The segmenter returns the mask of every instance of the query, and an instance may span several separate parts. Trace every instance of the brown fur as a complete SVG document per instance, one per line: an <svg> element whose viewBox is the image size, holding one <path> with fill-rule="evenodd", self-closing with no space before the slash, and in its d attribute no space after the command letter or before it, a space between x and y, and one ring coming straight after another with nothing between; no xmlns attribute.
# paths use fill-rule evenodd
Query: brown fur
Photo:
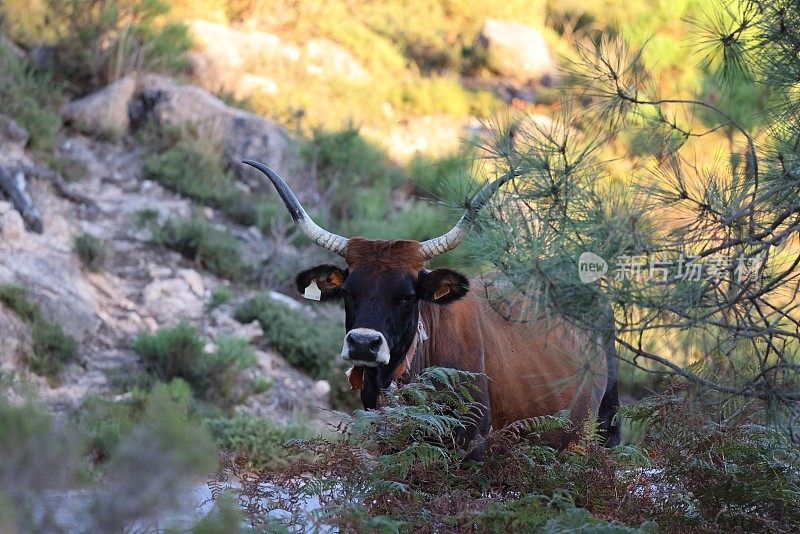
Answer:
<svg viewBox="0 0 800 534"><path fill-rule="evenodd" d="M419 242L411 240L370 240L360 237L349 238L345 259L349 268L353 270L359 267L370 267L379 271L394 268L409 272L416 276L424 267L425 259L421 252Z"/></svg>

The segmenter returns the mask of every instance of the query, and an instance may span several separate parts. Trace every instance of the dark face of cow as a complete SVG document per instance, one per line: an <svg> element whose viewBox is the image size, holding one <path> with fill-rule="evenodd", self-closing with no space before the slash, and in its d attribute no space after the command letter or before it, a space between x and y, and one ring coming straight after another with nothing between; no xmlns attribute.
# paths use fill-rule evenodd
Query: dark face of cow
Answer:
<svg viewBox="0 0 800 534"><path fill-rule="evenodd" d="M445 305L464 296L469 289L469 282L462 274L448 269L422 270L414 272L398 267L361 263L348 270L342 270L333 265L321 265L300 273L297 277L298 290L302 292L313 282L320 288L322 300L343 300L346 317L346 334L343 341L341 357L353 365L367 367L394 366L405 356L413 341L417 330L419 314L419 302L426 301Z"/></svg>

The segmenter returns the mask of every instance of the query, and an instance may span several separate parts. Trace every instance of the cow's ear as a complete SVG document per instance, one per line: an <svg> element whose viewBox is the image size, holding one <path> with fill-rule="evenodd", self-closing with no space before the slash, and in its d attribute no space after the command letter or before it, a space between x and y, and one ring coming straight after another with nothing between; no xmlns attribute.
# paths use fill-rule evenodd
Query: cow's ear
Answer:
<svg viewBox="0 0 800 534"><path fill-rule="evenodd" d="M417 295L419 299L439 304L446 304L462 298L469 290L469 280L462 274L452 270L444 268L440 268L430 271L422 271L419 275L416 287Z"/></svg>
<svg viewBox="0 0 800 534"><path fill-rule="evenodd" d="M296 278L296 285L299 292L308 298L315 300L333 300L341 297L341 288L347 276L347 272L334 265L327 264L323 264L304 271L298 274Z"/></svg>

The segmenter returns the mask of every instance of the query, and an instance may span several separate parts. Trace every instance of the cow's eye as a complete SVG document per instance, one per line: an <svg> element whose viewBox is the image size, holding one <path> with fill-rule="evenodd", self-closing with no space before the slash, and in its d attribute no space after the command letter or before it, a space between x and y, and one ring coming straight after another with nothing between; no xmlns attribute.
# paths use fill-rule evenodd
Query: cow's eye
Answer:
<svg viewBox="0 0 800 534"><path fill-rule="evenodd" d="M407 304L411 303L415 300L416 296L415 294L409 294L399 297L397 300L398 303Z"/></svg>

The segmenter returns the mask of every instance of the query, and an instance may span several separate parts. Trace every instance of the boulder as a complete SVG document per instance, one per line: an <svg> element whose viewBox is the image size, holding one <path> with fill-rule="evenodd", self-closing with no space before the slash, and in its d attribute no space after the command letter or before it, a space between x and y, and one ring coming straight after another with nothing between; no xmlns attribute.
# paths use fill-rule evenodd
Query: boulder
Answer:
<svg viewBox="0 0 800 534"><path fill-rule="evenodd" d="M69 103L62 107L61 116L65 123L69 124L88 134L108 136L115 139L126 133L130 125L128 110L128 104L136 91L136 81L131 77L125 77L92 94Z"/></svg>
<svg viewBox="0 0 800 534"><path fill-rule="evenodd" d="M242 79L246 72L253 72L278 63L293 63L299 60L301 55L300 49L294 45L283 43L279 37L271 33L259 31L241 31L225 25L201 20L188 20L187 24L195 44L195 51L189 55L192 82L210 91L231 93L238 96L241 90Z"/></svg>
<svg viewBox="0 0 800 534"><path fill-rule="evenodd" d="M14 312L0 304L0 375L4 371L9 371L19 368L26 355L30 351L32 342L31 335L30 326Z"/></svg>
<svg viewBox="0 0 800 534"><path fill-rule="evenodd" d="M306 69L308 74L344 78L349 81L360 82L370 81L371 76L361 64L348 50L334 42L327 39L312 39L306 43L304 50L306 62Z"/></svg>
<svg viewBox="0 0 800 534"><path fill-rule="evenodd" d="M410 118L393 126L389 132L363 127L362 132L369 138L383 145L394 160L402 162L407 162L417 154L439 157L457 152L462 144L462 140L469 136L469 129L470 122L444 115L431 115Z"/></svg>
<svg viewBox="0 0 800 534"><path fill-rule="evenodd" d="M35 239L14 241L12 246L6 241L0 249L0 282L5 283L14 283L26 288L31 299L39 304L46 319L60 325L66 332L80 343L96 334L100 325L100 321L95 311L98 306L94 289L83 277L77 262L68 251L59 250L43 238L39 237Z"/></svg>
<svg viewBox="0 0 800 534"><path fill-rule="evenodd" d="M204 310L204 302L203 295L198 295L192 281L182 274L174 278L154 280L144 288L142 294L144 307L155 317L159 324L168 324L176 322L178 318L190 318L195 319L201 316Z"/></svg>
<svg viewBox="0 0 800 534"><path fill-rule="evenodd" d="M11 241L26 236L26 231L25 224L19 212L9 203L4 201L0 201L0 233L3 239Z"/></svg>
<svg viewBox="0 0 800 534"><path fill-rule="evenodd" d="M220 142L224 148L224 155L235 174L251 186L259 188L263 186L262 176L258 172L242 164L241 159L257 159L268 164L279 172L286 172L292 169L293 156L287 131L279 124L246 111L231 107L205 90L195 86L177 84L168 78L156 75L145 75L140 82L140 90L131 104L132 108L145 108L150 116L162 124L180 126L190 123L203 137Z"/></svg>
<svg viewBox="0 0 800 534"><path fill-rule="evenodd" d="M26 129L21 126L14 120L6 115L0 114L0 146L13 145L19 147L24 147L27 143L29 139L29 134Z"/></svg>
<svg viewBox="0 0 800 534"><path fill-rule="evenodd" d="M536 83L545 82L555 74L556 67L548 47L541 33L532 27L516 22L488 18L484 22L478 37L478 45L484 48L488 54L489 67L497 73L522 83Z"/></svg>

